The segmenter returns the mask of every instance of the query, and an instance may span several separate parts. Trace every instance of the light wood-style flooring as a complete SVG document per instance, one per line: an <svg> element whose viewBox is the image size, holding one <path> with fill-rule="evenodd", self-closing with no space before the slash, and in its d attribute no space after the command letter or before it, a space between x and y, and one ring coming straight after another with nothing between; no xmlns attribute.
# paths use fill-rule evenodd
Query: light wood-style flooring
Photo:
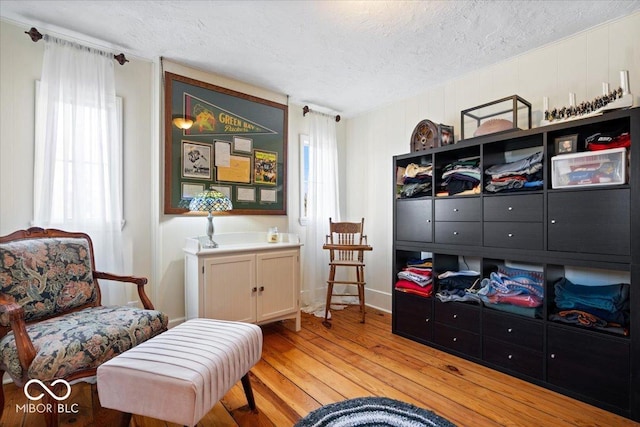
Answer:
<svg viewBox="0 0 640 427"><path fill-rule="evenodd" d="M383 396L407 402L433 411L460 426L484 427L499 426L550 426L559 427L582 426L635 426L640 425L624 418L556 393L392 334L390 315L367 307L366 324L360 324L357 306L334 312L333 326L330 330L321 325L321 319L303 314L302 330L296 334L279 323L263 326L264 342L262 359L251 371L251 379L258 410L257 414L249 410L241 385L236 385L199 424L200 427L289 427L309 412L323 405L359 396ZM12 385L5 385L6 404L0 425L10 427L37 427L45 425L41 416L17 414L15 406L26 401L21 390ZM91 386L78 384L73 386L73 393L67 401L79 404L79 414L60 416L60 426L94 426ZM134 415L130 426L141 427L173 427L177 425Z"/></svg>

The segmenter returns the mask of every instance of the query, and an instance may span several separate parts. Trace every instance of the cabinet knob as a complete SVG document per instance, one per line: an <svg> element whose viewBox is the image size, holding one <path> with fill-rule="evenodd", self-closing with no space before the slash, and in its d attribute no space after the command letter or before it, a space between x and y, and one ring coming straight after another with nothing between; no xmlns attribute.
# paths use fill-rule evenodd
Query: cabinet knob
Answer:
<svg viewBox="0 0 640 427"><path fill-rule="evenodd" d="M513 237L513 233L508 233L508 237Z"/></svg>
<svg viewBox="0 0 640 427"><path fill-rule="evenodd" d="M453 235L458 235L458 233L459 232L455 231L454 230Z"/></svg>
<svg viewBox="0 0 640 427"><path fill-rule="evenodd" d="M551 359L555 359L556 356L553 352L550 356Z"/></svg>
<svg viewBox="0 0 640 427"><path fill-rule="evenodd" d="M554 219L552 219L551 222L551 224L556 224L556 220Z"/></svg>
<svg viewBox="0 0 640 427"><path fill-rule="evenodd" d="M455 336L452 340L453 342L457 342L457 338Z"/></svg>
<svg viewBox="0 0 640 427"><path fill-rule="evenodd" d="M260 292L263 292L265 288L263 287L265 286L260 286L259 289Z"/></svg>
<svg viewBox="0 0 640 427"><path fill-rule="evenodd" d="M425 321L425 323L428 323L430 320L430 318L426 318Z"/></svg>
<svg viewBox="0 0 640 427"><path fill-rule="evenodd" d="M428 218L426 222L428 223L431 223L431 220L429 219Z"/></svg>
<svg viewBox="0 0 640 427"><path fill-rule="evenodd" d="M457 208L453 208L454 213L455 212L458 212L460 210Z"/></svg>
<svg viewBox="0 0 640 427"><path fill-rule="evenodd" d="M507 331L509 333L513 332L512 331L512 328L508 328Z"/></svg>
<svg viewBox="0 0 640 427"><path fill-rule="evenodd" d="M457 318L457 314L453 314L453 318L456 319Z"/></svg>
<svg viewBox="0 0 640 427"><path fill-rule="evenodd" d="M511 360L513 357L510 353L508 356L508 360L509 358Z"/></svg>
<svg viewBox="0 0 640 427"><path fill-rule="evenodd" d="M513 209L513 207L509 206L508 209L508 211L512 211Z"/></svg>

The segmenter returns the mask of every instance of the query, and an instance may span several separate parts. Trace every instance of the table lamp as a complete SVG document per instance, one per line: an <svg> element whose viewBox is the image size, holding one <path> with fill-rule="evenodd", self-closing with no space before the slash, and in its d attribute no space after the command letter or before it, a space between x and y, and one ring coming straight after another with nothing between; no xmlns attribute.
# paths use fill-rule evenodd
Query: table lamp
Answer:
<svg viewBox="0 0 640 427"><path fill-rule="evenodd" d="M232 203L229 198L222 193L216 190L210 189L196 194L189 204L189 210L193 212L208 212L208 220L207 235L210 241L204 246L208 248L215 248L219 246L213 240L214 229L212 211L228 211L233 209Z"/></svg>

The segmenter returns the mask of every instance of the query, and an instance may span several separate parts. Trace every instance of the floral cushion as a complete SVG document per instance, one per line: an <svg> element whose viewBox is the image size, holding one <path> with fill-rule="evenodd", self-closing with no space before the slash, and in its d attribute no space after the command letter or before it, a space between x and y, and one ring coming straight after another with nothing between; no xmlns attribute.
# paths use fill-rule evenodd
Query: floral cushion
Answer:
<svg viewBox="0 0 640 427"><path fill-rule="evenodd" d="M92 274L92 260L88 240L81 238L38 238L14 241L0 244L0 291L25 309L25 321L29 322L61 313L97 300L97 290ZM0 326L10 326L8 317L6 313L0 315Z"/></svg>
<svg viewBox="0 0 640 427"><path fill-rule="evenodd" d="M96 368L101 364L162 332L167 329L168 317L162 312L155 310L146 310L133 307L107 307L101 306L86 309L33 324L27 325L27 331L34 344L36 355L29 369L28 377L48 381L58 378L63 378L77 371ZM23 374L19 361L13 331L0 340L0 370L6 370L14 380L22 378Z"/></svg>

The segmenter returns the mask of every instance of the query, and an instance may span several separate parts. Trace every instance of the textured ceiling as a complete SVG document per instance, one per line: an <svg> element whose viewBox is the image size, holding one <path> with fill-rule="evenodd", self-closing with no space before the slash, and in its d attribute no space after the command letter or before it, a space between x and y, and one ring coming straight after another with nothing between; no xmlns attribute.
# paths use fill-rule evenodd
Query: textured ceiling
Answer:
<svg viewBox="0 0 640 427"><path fill-rule="evenodd" d="M324 107L348 117L421 92L428 88L471 71L522 53L602 23L640 10L640 0L612 1L462 1L81 1L12 1L0 0L0 15L7 20L60 34L83 35L131 56L146 58L162 57L193 67L239 80L290 96L290 102Z"/></svg>

